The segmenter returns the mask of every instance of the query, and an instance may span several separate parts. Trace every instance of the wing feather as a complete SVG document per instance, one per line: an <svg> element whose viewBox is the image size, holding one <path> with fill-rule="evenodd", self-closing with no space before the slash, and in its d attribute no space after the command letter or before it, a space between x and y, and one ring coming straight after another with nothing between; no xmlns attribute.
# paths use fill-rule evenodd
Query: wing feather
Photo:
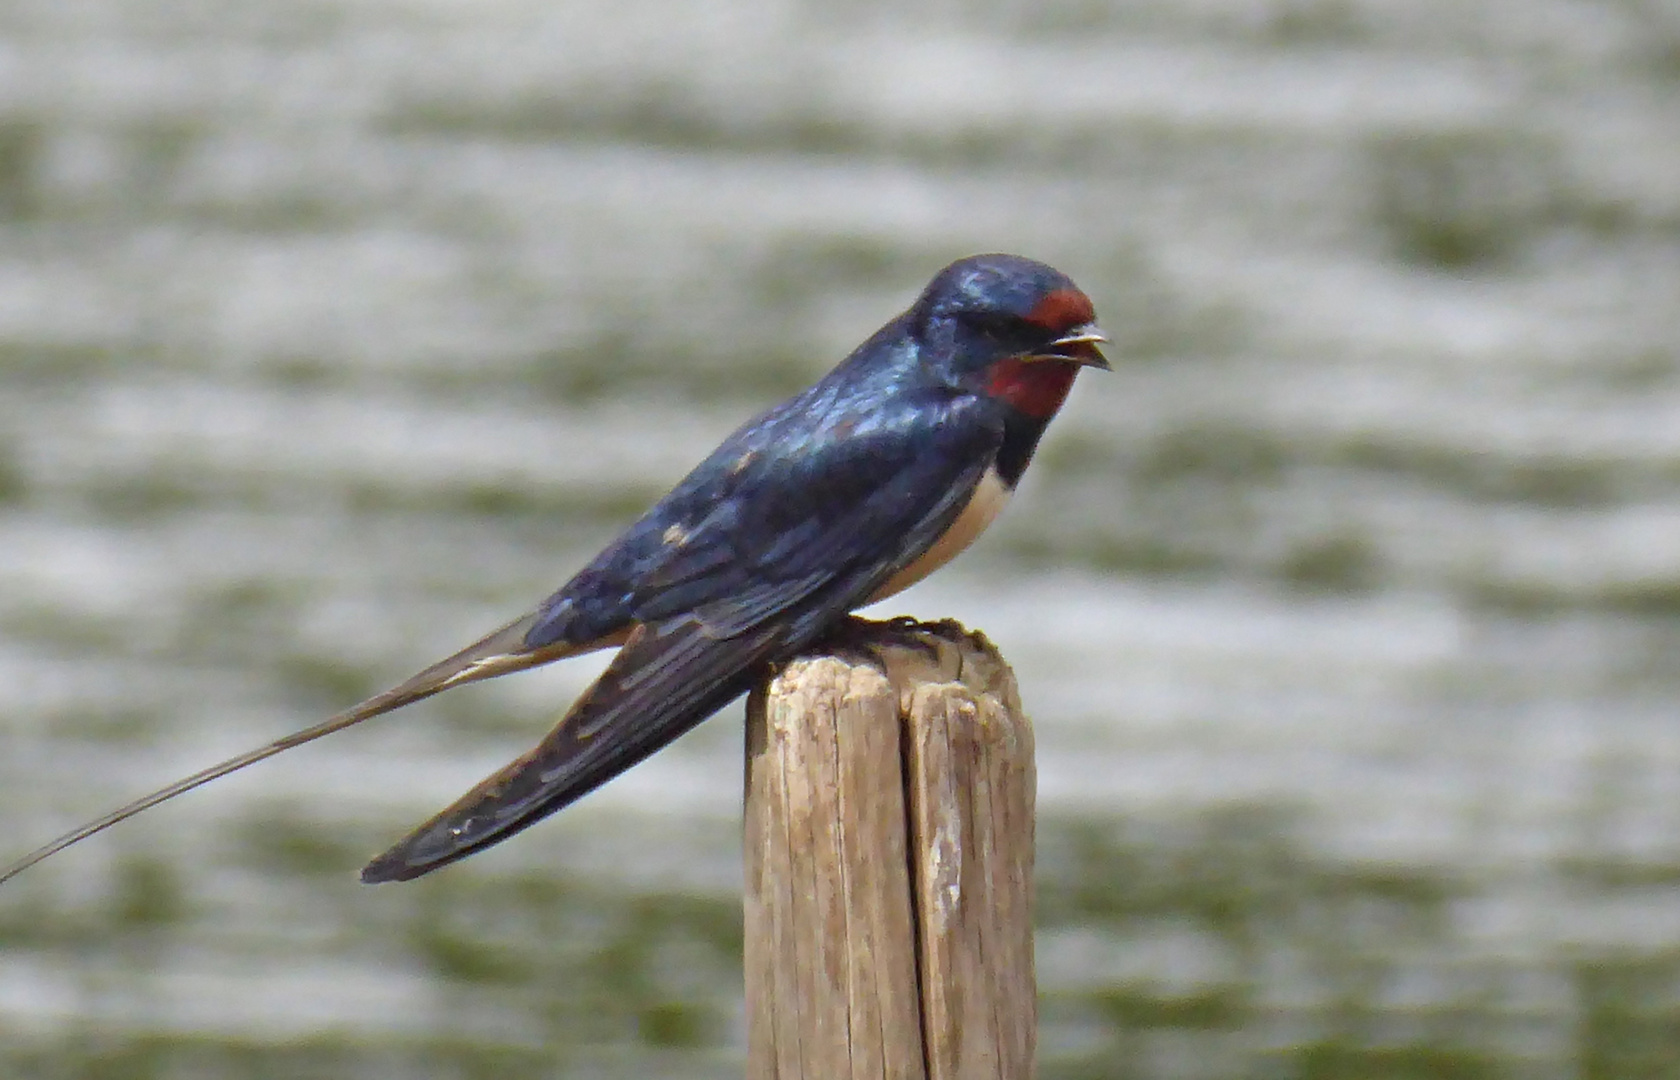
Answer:
<svg viewBox="0 0 1680 1080"><path fill-rule="evenodd" d="M800 528L807 541L795 554L760 561L742 536L729 537L738 556L690 579L685 593L691 604L687 611L663 612L659 606L669 598L656 593L638 610L642 620L603 675L537 747L491 776L363 869L363 881L408 880L500 841L551 814L660 749L751 687L768 664L805 646L931 545L960 513L995 453L995 435L985 425L956 423L934 432L910 430L870 447L875 471L870 484L850 485L856 496L842 502L818 489L780 490L790 504L776 508L785 515L804 498Z"/></svg>

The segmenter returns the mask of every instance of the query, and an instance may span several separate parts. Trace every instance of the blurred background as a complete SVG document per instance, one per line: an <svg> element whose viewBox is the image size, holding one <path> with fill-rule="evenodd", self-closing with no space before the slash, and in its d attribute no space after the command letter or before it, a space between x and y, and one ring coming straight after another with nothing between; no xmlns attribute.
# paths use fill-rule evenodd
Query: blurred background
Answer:
<svg viewBox="0 0 1680 1080"><path fill-rule="evenodd" d="M745 418L825 371L957 255L1003 249L1053 262L1094 295L1118 371L1083 377L1011 511L971 554L880 612L966 619L1012 659L1039 732L1041 1063L1045 1078L1680 1077L1680 5L1671 0L1043 0L1039 2L8 0L0 9L0 814L6 859L145 790L342 708L528 609ZM582 661L456 692L242 773L76 848L0 889L0 1075L36 1078L738 1076L742 1067L738 706L586 802L495 850L409 886L360 887L361 862L533 742L599 667Z"/></svg>

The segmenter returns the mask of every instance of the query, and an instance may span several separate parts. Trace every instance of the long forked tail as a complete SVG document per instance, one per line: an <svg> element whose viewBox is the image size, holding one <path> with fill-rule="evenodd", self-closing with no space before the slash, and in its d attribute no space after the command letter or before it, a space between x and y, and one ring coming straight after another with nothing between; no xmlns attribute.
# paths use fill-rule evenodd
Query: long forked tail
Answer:
<svg viewBox="0 0 1680 1080"><path fill-rule="evenodd" d="M524 638L537 616L529 613L404 682L322 722L226 760L177 781L82 825L0 869L0 884L62 850L146 810L224 776L288 750L433 695L451 687L539 665L613 642L605 641L580 647L563 643L531 651L524 647Z"/></svg>
<svg viewBox="0 0 1680 1080"><path fill-rule="evenodd" d="M363 868L362 880L367 883L410 880L502 841L564 807L659 750L749 689L765 662L787 649L784 624L776 619L728 636L719 636L700 618L682 615L660 624L640 624L630 633L611 665L535 748L491 776Z"/></svg>

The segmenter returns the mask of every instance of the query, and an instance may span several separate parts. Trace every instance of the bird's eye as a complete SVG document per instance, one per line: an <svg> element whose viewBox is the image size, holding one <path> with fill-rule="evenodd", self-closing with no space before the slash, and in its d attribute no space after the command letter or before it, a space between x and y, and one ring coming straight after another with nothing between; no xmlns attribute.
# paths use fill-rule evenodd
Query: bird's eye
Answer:
<svg viewBox="0 0 1680 1080"><path fill-rule="evenodd" d="M1022 335L1019 320L994 312L972 314L968 321L973 329L986 339L995 343L1009 345L1018 342Z"/></svg>

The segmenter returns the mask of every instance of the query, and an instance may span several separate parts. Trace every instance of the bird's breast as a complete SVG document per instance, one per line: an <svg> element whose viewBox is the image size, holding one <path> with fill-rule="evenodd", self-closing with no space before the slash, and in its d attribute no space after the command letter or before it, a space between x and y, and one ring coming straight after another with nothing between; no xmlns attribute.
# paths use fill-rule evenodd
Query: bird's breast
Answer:
<svg viewBox="0 0 1680 1080"><path fill-rule="evenodd" d="M996 518L1012 494L1012 488L1004 482L995 467L989 467L975 488L967 503L947 530L917 559L896 573L869 598L867 604L883 600L915 584L944 565L970 545Z"/></svg>

